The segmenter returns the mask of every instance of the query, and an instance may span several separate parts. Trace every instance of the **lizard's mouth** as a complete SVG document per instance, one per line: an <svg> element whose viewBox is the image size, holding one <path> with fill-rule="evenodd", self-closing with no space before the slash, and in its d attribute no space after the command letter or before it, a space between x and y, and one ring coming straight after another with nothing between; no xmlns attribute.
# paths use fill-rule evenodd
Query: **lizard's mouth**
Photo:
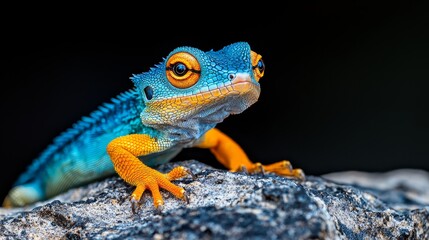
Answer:
<svg viewBox="0 0 429 240"><path fill-rule="evenodd" d="M259 86L252 82L251 78L250 78L249 74L237 74L233 80L232 80L230 85L233 89L233 90L238 92L239 93L245 93L249 92L252 88L258 88L254 90L259 90Z"/></svg>
<svg viewBox="0 0 429 240"><path fill-rule="evenodd" d="M214 104L221 104L230 109L241 97L245 101L250 101L252 105L259 97L260 91L259 83L252 81L250 75L246 73L237 73L232 80L223 85L212 89L208 89L192 95L161 99L152 102L147 104L147 110L151 112L158 112L163 115L169 115L169 113L176 115L180 112L189 112L196 111L200 108L210 111L207 105ZM230 96L234 98L234 100L230 100Z"/></svg>

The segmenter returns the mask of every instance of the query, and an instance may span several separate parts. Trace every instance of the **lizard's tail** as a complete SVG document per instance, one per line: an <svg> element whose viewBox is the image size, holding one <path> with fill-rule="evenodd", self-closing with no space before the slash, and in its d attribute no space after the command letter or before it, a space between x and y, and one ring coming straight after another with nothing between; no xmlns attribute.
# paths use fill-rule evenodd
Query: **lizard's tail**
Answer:
<svg viewBox="0 0 429 240"><path fill-rule="evenodd" d="M18 207L22 207L29 204L42 200L43 197L41 193L42 193L41 189L40 184L36 182L16 186L10 190L8 194L4 200L2 206L6 208Z"/></svg>

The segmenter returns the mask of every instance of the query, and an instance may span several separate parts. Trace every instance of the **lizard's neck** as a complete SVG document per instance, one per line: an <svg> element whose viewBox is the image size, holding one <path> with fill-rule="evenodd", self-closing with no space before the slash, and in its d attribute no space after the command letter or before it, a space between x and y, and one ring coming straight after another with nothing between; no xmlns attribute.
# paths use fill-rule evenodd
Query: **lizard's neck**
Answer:
<svg viewBox="0 0 429 240"><path fill-rule="evenodd" d="M231 114L237 114L241 112L254 102L243 101L239 98L227 97L210 103L210 104L191 106L192 110L184 112L177 110L171 115L155 113L152 111L143 111L140 117L144 125L151 127L159 131L170 141L172 145L181 145L184 147L190 146L207 132L221 122Z"/></svg>
<svg viewBox="0 0 429 240"><path fill-rule="evenodd" d="M158 130L170 141L172 145L181 145L184 147L190 146L207 132L231 114L227 109L228 108L220 101L204 107L204 110L196 111L181 118L176 118L173 120L155 122L148 119L149 116L143 111L141 119L144 124ZM180 115L179 111L177 114Z"/></svg>

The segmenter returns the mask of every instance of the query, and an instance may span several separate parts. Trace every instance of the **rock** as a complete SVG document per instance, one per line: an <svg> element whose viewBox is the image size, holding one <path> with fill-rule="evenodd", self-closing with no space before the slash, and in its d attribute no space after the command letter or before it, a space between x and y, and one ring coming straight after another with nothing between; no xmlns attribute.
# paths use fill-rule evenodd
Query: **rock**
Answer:
<svg viewBox="0 0 429 240"><path fill-rule="evenodd" d="M167 163L158 169L164 172L179 165L189 168L196 175L196 179L186 178L174 182L185 188L189 196L189 203L179 200L166 191L161 191L166 203L160 212L154 209L150 192L145 192L141 207L138 214L132 214L129 198L133 188L116 176L85 186L71 190L51 200L29 207L10 210L0 209L0 237L8 239L121 239L127 238L160 239L429 239L429 207L426 202L414 197L407 208L407 200L402 201L395 195L384 194L388 189L379 189L361 185L341 182L332 175L320 176L309 176L303 181L281 177L271 174L256 174L234 173L212 168L196 161ZM395 188L399 195L402 188ZM402 196L409 196L404 192Z"/></svg>
<svg viewBox="0 0 429 240"><path fill-rule="evenodd" d="M323 175L324 178L338 183L352 185L364 190L373 194L383 201L388 202L390 206L396 209L410 209L419 208L422 206L429 206L429 174L427 171L416 169L400 169L382 173L373 172L375 173L353 171L337 172Z"/></svg>

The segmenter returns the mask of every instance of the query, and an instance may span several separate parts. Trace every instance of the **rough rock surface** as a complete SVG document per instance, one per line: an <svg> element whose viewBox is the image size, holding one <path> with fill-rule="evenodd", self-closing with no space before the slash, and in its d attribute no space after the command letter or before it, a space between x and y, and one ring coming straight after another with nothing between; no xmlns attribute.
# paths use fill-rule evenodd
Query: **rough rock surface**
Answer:
<svg viewBox="0 0 429 240"><path fill-rule="evenodd" d="M244 173L232 173L227 171L214 169L196 161L167 163L159 170L166 171L180 164L192 170L197 179L185 178L174 182L186 189L190 199L189 204L177 199L167 192L162 192L165 202L164 208L160 212L154 209L150 192L145 192L141 209L134 216L131 212L131 206L128 200L133 188L117 177L112 177L89 185L74 189L53 199L31 207L9 210L0 208L0 239L429 239L429 207L425 197L429 190L429 185L423 187L424 193L403 186L394 189L396 193L388 194L389 188L380 189L373 186L359 185L358 181L344 184L344 175L308 176L305 182L269 174L248 175ZM428 173L423 173L423 179L429 178ZM393 178L402 174L398 172ZM379 182L385 179L379 178Z"/></svg>
<svg viewBox="0 0 429 240"><path fill-rule="evenodd" d="M377 196L381 200L389 204L389 206L398 209L402 208L407 209L420 208L422 205L429 206L429 173L425 171L417 169L400 169L382 173L374 173L353 171L337 172L323 175L324 178L338 183L352 185L371 193Z"/></svg>

